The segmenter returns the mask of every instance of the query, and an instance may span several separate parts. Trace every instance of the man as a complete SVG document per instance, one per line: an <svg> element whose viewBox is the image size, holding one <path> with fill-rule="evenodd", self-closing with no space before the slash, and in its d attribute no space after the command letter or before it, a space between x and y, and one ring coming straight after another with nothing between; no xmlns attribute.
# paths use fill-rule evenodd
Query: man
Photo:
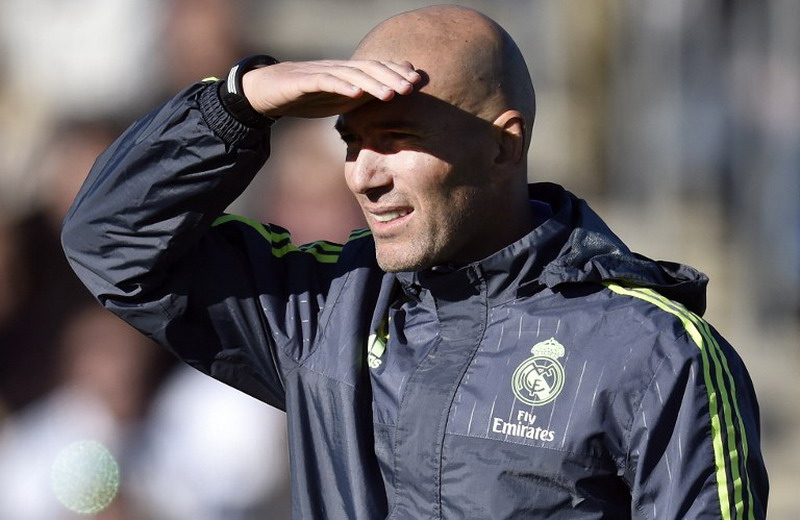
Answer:
<svg viewBox="0 0 800 520"><path fill-rule="evenodd" d="M276 64L265 56L234 67L227 82L195 85L136 124L99 160L67 220L62 238L74 268L101 302L205 373L288 411L295 516L302 518L764 518L768 483L759 450L759 413L748 375L734 350L694 312L703 312L705 277L688 267L655 262L631 253L583 202L553 184L526 185L525 159L534 115L533 91L524 61L510 37L490 19L469 9L442 5L405 13L383 22L362 40L351 60ZM337 127L347 145L346 180L363 210L371 230L354 232L345 246L322 243L294 247L287 231L220 213L245 187L267 157L268 124L278 116L317 117L340 113Z"/></svg>

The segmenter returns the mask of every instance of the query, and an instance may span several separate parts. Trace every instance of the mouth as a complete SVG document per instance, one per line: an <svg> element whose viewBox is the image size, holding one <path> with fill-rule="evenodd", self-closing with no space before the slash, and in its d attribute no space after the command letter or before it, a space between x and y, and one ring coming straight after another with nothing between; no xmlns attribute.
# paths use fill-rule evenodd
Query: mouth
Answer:
<svg viewBox="0 0 800 520"><path fill-rule="evenodd" d="M414 211L412 208L395 208L391 209L386 209L382 210L374 209L367 212L368 217L370 221L370 225L374 232L385 234L397 229L410 218Z"/></svg>
<svg viewBox="0 0 800 520"><path fill-rule="evenodd" d="M411 210L407 209L399 210L390 211L379 213L370 213L371 217L376 221L380 223L385 223L393 221L401 218L411 213Z"/></svg>

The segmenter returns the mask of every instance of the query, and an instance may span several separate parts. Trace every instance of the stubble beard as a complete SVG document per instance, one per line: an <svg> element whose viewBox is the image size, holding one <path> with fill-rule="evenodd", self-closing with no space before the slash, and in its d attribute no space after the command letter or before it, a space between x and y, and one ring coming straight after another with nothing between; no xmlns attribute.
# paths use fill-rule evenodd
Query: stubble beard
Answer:
<svg viewBox="0 0 800 520"><path fill-rule="evenodd" d="M392 246L383 246L378 242L376 242L376 259L379 266L384 272L405 272L418 271L434 265L431 261L426 261L422 252L418 251L419 247L415 244L401 251L392 252L385 249L392 249Z"/></svg>
<svg viewBox="0 0 800 520"><path fill-rule="evenodd" d="M394 243L390 240L385 241L375 238L376 258L379 266L386 272L408 272L419 271L443 264L453 259L452 256L456 238L451 230L462 229L451 216L445 226L434 229L429 228L422 234L418 233L398 243Z"/></svg>
<svg viewBox="0 0 800 520"><path fill-rule="evenodd" d="M424 231L417 230L412 236L408 236L398 244L389 239L384 241L374 236L377 263L384 272L404 272L419 271L450 262L471 261L473 258L459 258L460 253L464 253L464 233L474 228L487 217L476 214L474 208L479 205L474 202L477 198L473 196L458 203L447 205L451 210L437 214L435 219L439 225L424 225Z"/></svg>

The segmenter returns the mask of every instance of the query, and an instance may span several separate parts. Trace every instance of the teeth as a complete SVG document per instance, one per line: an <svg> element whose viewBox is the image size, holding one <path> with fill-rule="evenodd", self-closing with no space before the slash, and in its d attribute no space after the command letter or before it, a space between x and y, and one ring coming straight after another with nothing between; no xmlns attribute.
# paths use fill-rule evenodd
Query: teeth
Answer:
<svg viewBox="0 0 800 520"><path fill-rule="evenodd" d="M378 214L373 214L373 217L379 222L387 222L404 216L408 214L408 211L396 211L392 212Z"/></svg>

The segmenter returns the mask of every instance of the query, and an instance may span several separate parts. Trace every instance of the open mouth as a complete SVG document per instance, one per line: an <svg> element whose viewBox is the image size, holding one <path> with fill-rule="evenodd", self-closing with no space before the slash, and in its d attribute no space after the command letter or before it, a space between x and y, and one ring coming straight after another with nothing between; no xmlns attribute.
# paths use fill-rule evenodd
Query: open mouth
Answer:
<svg viewBox="0 0 800 520"><path fill-rule="evenodd" d="M390 222L401 218L411 213L411 210L397 210L381 213L372 213L371 215L377 222L384 223Z"/></svg>

